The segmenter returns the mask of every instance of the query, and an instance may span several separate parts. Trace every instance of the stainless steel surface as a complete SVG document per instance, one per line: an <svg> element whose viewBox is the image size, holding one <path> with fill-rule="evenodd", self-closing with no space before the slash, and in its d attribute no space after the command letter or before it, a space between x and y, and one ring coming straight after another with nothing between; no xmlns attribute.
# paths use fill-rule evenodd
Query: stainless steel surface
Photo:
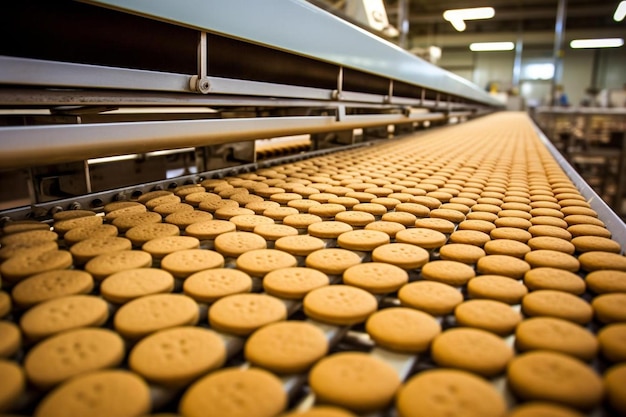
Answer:
<svg viewBox="0 0 626 417"><path fill-rule="evenodd" d="M443 92L499 108L500 104L484 91L463 78L447 72L410 54L395 45L344 21L302 0L271 0L260 2L249 0L234 0L217 4L200 0L188 0L184 7L166 0L155 0L148 2L137 0L85 0L86 3L107 7L195 29L238 39L372 74Z"/></svg>

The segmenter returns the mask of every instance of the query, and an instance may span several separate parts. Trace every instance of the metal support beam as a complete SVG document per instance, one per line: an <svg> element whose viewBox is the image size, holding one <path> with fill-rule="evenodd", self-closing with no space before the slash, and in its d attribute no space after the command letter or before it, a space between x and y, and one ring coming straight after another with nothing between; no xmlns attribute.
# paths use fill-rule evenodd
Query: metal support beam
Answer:
<svg viewBox="0 0 626 417"><path fill-rule="evenodd" d="M551 92L551 105L554 106L558 104L556 94L558 86L561 84L562 76L562 64L564 52L563 47L564 36L566 17L566 12L567 0L558 0L557 15L555 25L555 33L553 51L554 75L552 79Z"/></svg>

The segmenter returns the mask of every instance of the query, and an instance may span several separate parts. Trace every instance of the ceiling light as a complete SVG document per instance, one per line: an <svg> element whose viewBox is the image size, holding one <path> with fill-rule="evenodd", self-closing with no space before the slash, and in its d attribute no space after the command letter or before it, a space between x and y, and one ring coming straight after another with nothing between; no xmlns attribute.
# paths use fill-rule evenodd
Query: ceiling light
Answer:
<svg viewBox="0 0 626 417"><path fill-rule="evenodd" d="M484 42L480 43L471 43L469 47L471 51L477 52L480 51L508 51L513 50L515 46L513 42Z"/></svg>
<svg viewBox="0 0 626 417"><path fill-rule="evenodd" d="M622 0L618 5L615 11L613 18L616 22L621 22L626 16L626 0Z"/></svg>
<svg viewBox="0 0 626 417"><path fill-rule="evenodd" d="M458 31L464 31L466 27L465 20L473 20L494 18L495 14L495 10L491 7L478 7L480 8L457 9L446 10L443 14L443 18L451 23L454 28Z"/></svg>
<svg viewBox="0 0 626 417"><path fill-rule="evenodd" d="M572 40L570 43L570 47L575 49L588 48L597 48L616 47L620 47L624 45L624 40L621 38L604 38L602 39L582 39Z"/></svg>

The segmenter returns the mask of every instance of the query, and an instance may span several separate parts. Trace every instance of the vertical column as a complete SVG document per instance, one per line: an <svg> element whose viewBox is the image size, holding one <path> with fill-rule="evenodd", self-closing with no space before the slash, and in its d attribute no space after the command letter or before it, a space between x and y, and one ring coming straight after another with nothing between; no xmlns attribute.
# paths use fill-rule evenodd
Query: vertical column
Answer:
<svg viewBox="0 0 626 417"><path fill-rule="evenodd" d="M556 105L556 95L557 87L562 81L562 64L564 51L563 50L563 44L566 16L566 10L567 0L559 0L557 7L557 15L555 25L555 37L553 50L554 74L551 87L551 98L550 103L552 106Z"/></svg>
<svg viewBox="0 0 626 417"><path fill-rule="evenodd" d="M398 3L397 25L400 33L399 36L399 46L404 49L407 49L408 45L408 39L409 25L408 12L409 4L408 0L399 0Z"/></svg>

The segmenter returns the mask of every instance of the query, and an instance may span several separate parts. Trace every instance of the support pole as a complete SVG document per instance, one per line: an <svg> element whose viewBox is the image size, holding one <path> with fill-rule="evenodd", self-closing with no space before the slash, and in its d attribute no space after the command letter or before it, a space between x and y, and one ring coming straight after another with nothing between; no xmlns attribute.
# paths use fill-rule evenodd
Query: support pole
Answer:
<svg viewBox="0 0 626 417"><path fill-rule="evenodd" d="M555 36L553 52L554 74L552 79L550 105L554 106L557 105L556 96L557 87L562 81L562 64L564 52L563 49L563 44L566 16L566 12L567 0L559 0L557 7L557 15L555 25Z"/></svg>

